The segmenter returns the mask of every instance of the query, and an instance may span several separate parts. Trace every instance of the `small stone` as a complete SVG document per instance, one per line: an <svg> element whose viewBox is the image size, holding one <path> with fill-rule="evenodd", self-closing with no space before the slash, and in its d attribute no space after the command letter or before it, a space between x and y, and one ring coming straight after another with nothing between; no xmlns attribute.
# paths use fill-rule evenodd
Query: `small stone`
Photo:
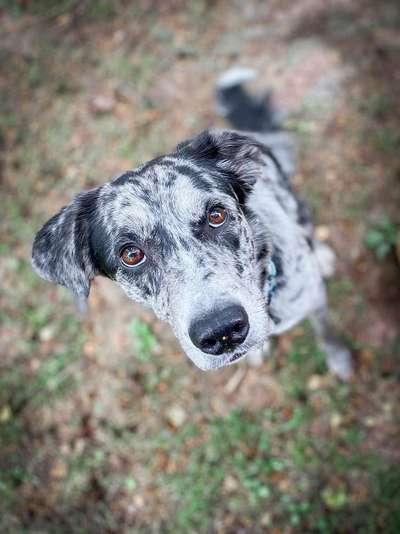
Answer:
<svg viewBox="0 0 400 534"><path fill-rule="evenodd" d="M272 525L272 519L271 514L267 512L261 518L260 522L263 527L268 527Z"/></svg>
<svg viewBox="0 0 400 534"><path fill-rule="evenodd" d="M144 502L144 498L140 495L136 495L133 500L134 501L134 505L139 509L143 508L145 503Z"/></svg>
<svg viewBox="0 0 400 534"><path fill-rule="evenodd" d="M6 405L0 409L0 423L4 423L8 422L11 418L12 416L12 412L10 406Z"/></svg>
<svg viewBox="0 0 400 534"><path fill-rule="evenodd" d="M182 426L185 421L187 417L186 412L179 405L176 405L172 406L167 410L166 415L168 421L173 427L178 428Z"/></svg>
<svg viewBox="0 0 400 534"><path fill-rule="evenodd" d="M319 375L314 374L309 378L307 386L310 391L314 391L319 389L322 387L323 383L323 378Z"/></svg>
<svg viewBox="0 0 400 534"><path fill-rule="evenodd" d="M39 332L39 337L40 341L45 342L47 342L51 340L54 336L54 328L53 328L50 326L44 326Z"/></svg>
<svg viewBox="0 0 400 534"><path fill-rule="evenodd" d="M102 94L98 94L93 97L90 102L90 106L91 110L94 114L102 114L111 112L114 109L116 102L113 96Z"/></svg>
<svg viewBox="0 0 400 534"><path fill-rule="evenodd" d="M329 239L331 232L329 227L325 225L320 225L315 228L315 234L317 239L321 241L325 241Z"/></svg>
<svg viewBox="0 0 400 534"><path fill-rule="evenodd" d="M223 487L226 493L231 493L235 492L238 488L239 484L236 478L235 478L231 475L227 475L224 480Z"/></svg>
<svg viewBox="0 0 400 534"><path fill-rule="evenodd" d="M83 355L90 359L91 357L92 359L95 354L95 345L91 342L89 341L85 343L83 347Z"/></svg>
<svg viewBox="0 0 400 534"><path fill-rule="evenodd" d="M115 44L120 44L125 40L126 36L126 32L120 29L116 31L115 31L113 35L113 40Z"/></svg>
<svg viewBox="0 0 400 534"><path fill-rule="evenodd" d="M341 424L343 419L341 415L338 413L333 413L330 419L330 426L334 429L338 428Z"/></svg>
<svg viewBox="0 0 400 534"><path fill-rule="evenodd" d="M367 427L371 428L377 426L377 425L379 421L376 417L369 416L371 417L367 417L364 419L364 423Z"/></svg>

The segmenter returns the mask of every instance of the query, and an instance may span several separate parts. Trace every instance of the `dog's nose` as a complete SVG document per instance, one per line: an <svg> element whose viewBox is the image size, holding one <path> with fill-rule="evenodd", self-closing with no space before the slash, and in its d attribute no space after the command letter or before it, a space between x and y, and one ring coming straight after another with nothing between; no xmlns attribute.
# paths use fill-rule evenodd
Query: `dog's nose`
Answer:
<svg viewBox="0 0 400 534"><path fill-rule="evenodd" d="M193 321L189 329L189 335L194 345L202 351L209 354L215 355L219 355L224 352L232 350L239 345L246 339L249 329L249 325L248 316L244 308L238 305L231 305L221 310L212 312L205 317Z"/></svg>

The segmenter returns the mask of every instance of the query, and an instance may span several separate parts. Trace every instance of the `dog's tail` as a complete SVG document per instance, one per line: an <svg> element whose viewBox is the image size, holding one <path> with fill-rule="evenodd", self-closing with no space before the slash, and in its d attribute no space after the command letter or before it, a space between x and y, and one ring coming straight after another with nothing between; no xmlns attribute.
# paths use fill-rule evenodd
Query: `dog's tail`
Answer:
<svg viewBox="0 0 400 534"><path fill-rule="evenodd" d="M256 71L246 68L235 68L227 71L217 80L216 94L219 113L236 129L250 133L269 148L279 163L282 171L288 178L294 174L296 166L296 150L291 136L282 126L280 120L282 116L273 106L270 92L261 98L250 94L243 86L245 82L255 77Z"/></svg>
<svg viewBox="0 0 400 534"><path fill-rule="evenodd" d="M261 98L252 95L242 86L245 82L255 77L256 73L253 69L236 67L228 70L219 77L216 87L216 92L218 111L235 129L260 133L270 133L278 131L282 129L276 112L273 107L270 92Z"/></svg>

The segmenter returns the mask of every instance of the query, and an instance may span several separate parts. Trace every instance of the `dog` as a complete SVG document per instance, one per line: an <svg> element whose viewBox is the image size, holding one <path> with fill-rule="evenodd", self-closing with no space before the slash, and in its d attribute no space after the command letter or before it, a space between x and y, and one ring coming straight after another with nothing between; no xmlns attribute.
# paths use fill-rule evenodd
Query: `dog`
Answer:
<svg viewBox="0 0 400 534"><path fill-rule="evenodd" d="M35 237L32 252L33 268L45 279L62 285L71 290L80 306L87 300L92 279L99 275L115 280L129 298L152 308L159 319L169 321L186 355L202 370L217 369L237 362L247 355L252 362L259 362L270 337L283 333L307 317L311 317L321 348L325 352L329 369L344 380L352 375L351 353L339 340L328 318L326 293L321 266L321 250L329 257L315 240L309 208L293 191L289 180L295 171L294 144L288 133L283 130L270 100L254 98L243 86L251 76L250 70L240 69L226 72L217 83L218 106L235 129L207 130L179 144L171 153L152 160L94 189L81 193L49 220Z"/></svg>

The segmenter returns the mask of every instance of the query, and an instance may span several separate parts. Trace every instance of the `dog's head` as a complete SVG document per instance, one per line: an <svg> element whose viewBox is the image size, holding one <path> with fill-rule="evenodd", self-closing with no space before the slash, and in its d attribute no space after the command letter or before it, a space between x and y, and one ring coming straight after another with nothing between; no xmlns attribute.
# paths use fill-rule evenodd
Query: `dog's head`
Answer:
<svg viewBox="0 0 400 534"><path fill-rule="evenodd" d="M261 148L251 139L232 132L205 132L182 144L172 154L156 159L98 188L81 194L46 223L36 237L33 247L33 264L40 275L49 280L66 286L79 298L87 298L92 278L100 274L113 279L132 300L149 305L159 317L170 322L185 352L197 366L204 370L221 367L237 360L252 348L261 346L267 334L267 309L262 289L262 275L257 255L266 252L266 243L260 243L254 229L254 214L247 213L246 200L261 169Z"/></svg>

